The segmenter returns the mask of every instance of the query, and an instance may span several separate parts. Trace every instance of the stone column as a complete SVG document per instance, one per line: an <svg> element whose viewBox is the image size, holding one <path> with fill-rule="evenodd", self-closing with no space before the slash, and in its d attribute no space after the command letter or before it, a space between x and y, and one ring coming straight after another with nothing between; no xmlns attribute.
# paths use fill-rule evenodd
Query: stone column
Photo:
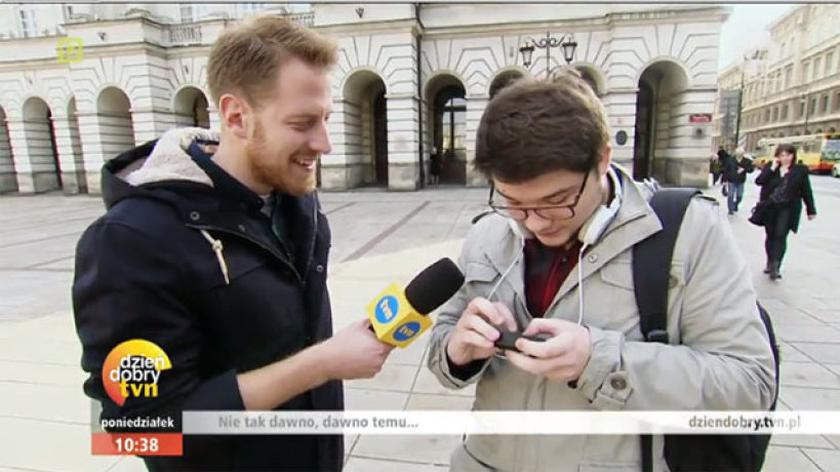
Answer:
<svg viewBox="0 0 840 472"><path fill-rule="evenodd" d="M134 133L134 140L138 145L158 138L166 131L175 127L192 126L192 123L187 124L179 123L173 114L165 110L133 107L132 110L132 121Z"/></svg>
<svg viewBox="0 0 840 472"><path fill-rule="evenodd" d="M620 165L632 174L635 143L635 134L637 90L629 89L609 93L600 98L607 112L610 129L610 143L613 149L612 158L613 162ZM624 144L618 144L617 137L621 130L626 135Z"/></svg>
<svg viewBox="0 0 840 472"><path fill-rule="evenodd" d="M13 192L18 191L18 187L13 154L8 132L7 121L5 113L0 113L0 193Z"/></svg>
<svg viewBox="0 0 840 472"><path fill-rule="evenodd" d="M669 104L670 119L667 123L668 129L666 154L657 158L665 157L665 172L666 182L680 186L697 187L706 187L708 182L708 157L711 147L711 124L703 123L689 123L689 115L695 113L710 113L714 102L715 90L698 89L684 91L672 97Z"/></svg>
<svg viewBox="0 0 840 472"><path fill-rule="evenodd" d="M360 185L363 181L361 145L360 112L359 107L343 99L335 99L333 103L333 112L332 117L328 123L328 132L332 147L332 152L321 157L320 166L321 186L322 190L332 190L336 191L345 190Z"/></svg>
<svg viewBox="0 0 840 472"><path fill-rule="evenodd" d="M482 116L489 100L488 95L474 95L466 97L466 134L465 138L466 156L466 187L480 187L488 185L487 178L475 170L474 166L476 146L476 135L480 122Z"/></svg>
<svg viewBox="0 0 840 472"><path fill-rule="evenodd" d="M135 136L131 115L98 114L90 111L79 111L78 116L83 158L83 168L87 170L86 175L88 192L94 194L101 193L100 176L100 171L104 163L136 145Z"/></svg>
<svg viewBox="0 0 840 472"><path fill-rule="evenodd" d="M22 116L9 114L7 123L17 179L18 191L22 193L38 193L58 189L59 183L55 169L49 132L49 123L46 117L26 124Z"/></svg>
<svg viewBox="0 0 840 472"><path fill-rule="evenodd" d="M81 156L76 154L82 150L75 145L78 144L78 128L74 129L75 122L70 117L64 116L56 116L53 121L54 125L58 155L60 165L62 186L65 194L76 194L81 193L83 188L86 188L87 182L79 180L80 176L84 180L84 174L81 161Z"/></svg>
<svg viewBox="0 0 840 472"><path fill-rule="evenodd" d="M392 94L386 96L388 137L388 190L417 190L420 184L419 149L419 127L418 114L420 105L417 95L396 95Z"/></svg>

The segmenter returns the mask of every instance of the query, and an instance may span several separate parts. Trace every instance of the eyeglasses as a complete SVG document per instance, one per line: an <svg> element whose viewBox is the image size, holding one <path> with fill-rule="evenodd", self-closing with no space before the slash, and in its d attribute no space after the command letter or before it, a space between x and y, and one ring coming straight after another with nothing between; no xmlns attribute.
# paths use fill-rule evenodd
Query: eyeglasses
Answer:
<svg viewBox="0 0 840 472"><path fill-rule="evenodd" d="M490 195L488 204L493 211L499 215L519 221L523 221L527 219L529 212L532 212L541 218L549 220L559 220L570 219L575 216L575 208L579 201L585 189L589 174L588 171L584 176L582 183L578 192L570 203L565 204L538 206L540 207L531 207L496 205L493 201L495 187L491 181Z"/></svg>

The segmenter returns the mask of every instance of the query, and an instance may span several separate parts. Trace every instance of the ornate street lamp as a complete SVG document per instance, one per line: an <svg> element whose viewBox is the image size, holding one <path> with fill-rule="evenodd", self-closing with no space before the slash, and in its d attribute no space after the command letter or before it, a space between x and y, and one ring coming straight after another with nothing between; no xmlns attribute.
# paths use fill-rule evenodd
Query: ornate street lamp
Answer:
<svg viewBox="0 0 840 472"><path fill-rule="evenodd" d="M529 40L526 40L525 44L519 48L519 50L523 57L523 63L526 68L530 67L532 60L532 56L535 48L533 42Z"/></svg>
<svg viewBox="0 0 840 472"><path fill-rule="evenodd" d="M523 58L523 63L526 68L530 67L532 63L532 58L535 48L546 49L546 77L548 77L551 70L550 65L551 49L557 47L562 49L564 59L567 65L573 61L578 44L571 33L564 34L558 38L554 37L547 31L545 37L538 40L529 37L526 41L524 45L519 48Z"/></svg>

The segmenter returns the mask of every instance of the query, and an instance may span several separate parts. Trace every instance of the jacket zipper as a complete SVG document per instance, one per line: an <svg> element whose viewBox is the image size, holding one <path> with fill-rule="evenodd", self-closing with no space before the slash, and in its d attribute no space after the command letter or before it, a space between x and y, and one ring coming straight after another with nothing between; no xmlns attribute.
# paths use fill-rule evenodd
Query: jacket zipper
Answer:
<svg viewBox="0 0 840 472"><path fill-rule="evenodd" d="M313 206L313 226L312 237L308 257L305 265L303 274L305 275L308 274L311 267L311 264L314 257L315 248L315 244L317 239L318 227L318 205L317 200Z"/></svg>
<svg viewBox="0 0 840 472"><path fill-rule="evenodd" d="M286 266L295 276L299 285L304 287L304 283L301 276L293 265L287 260L280 255L276 253L274 249L263 243L244 234L224 228L205 225L201 225L187 224L188 227L200 230L208 230L226 234L246 241L259 247L267 252Z"/></svg>

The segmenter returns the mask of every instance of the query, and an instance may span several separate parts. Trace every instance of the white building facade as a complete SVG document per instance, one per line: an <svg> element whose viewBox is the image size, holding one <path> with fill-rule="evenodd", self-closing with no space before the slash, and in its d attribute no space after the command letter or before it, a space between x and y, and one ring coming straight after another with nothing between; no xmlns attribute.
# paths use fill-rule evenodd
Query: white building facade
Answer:
<svg viewBox="0 0 840 472"><path fill-rule="evenodd" d="M99 192L99 170L104 162L120 152L154 138L175 125L219 126L206 86L206 60L210 45L225 28L251 13L283 14L337 39L341 58L333 73L334 114L329 124L334 152L322 157L318 177L323 190L341 190L375 184L394 190L415 190L427 181L430 153L442 155L442 182L471 186L487 184L473 169L476 127L489 99L500 87L520 76L542 77L565 62L561 49L535 51L531 67L525 67L518 48L528 39L572 33L578 45L571 65L581 71L600 96L609 114L615 160L632 169L637 178L653 176L669 184L705 186L711 125L692 118L713 113L716 91L719 31L729 11L716 5L338 4L312 6L312 11L298 12L291 6L272 6L192 5L123 4L115 5L70 5L0 6L0 65L0 192L30 193L62 189L66 192ZM65 47L83 44L82 57Z"/></svg>
<svg viewBox="0 0 840 472"><path fill-rule="evenodd" d="M771 39L758 56L759 60L750 60L745 62L744 101L742 112L742 133L745 137L747 150L753 149L761 138L779 138L820 133L834 133L840 131L840 30L836 27L840 21L840 4L821 4L805 4L797 6L770 26Z"/></svg>

